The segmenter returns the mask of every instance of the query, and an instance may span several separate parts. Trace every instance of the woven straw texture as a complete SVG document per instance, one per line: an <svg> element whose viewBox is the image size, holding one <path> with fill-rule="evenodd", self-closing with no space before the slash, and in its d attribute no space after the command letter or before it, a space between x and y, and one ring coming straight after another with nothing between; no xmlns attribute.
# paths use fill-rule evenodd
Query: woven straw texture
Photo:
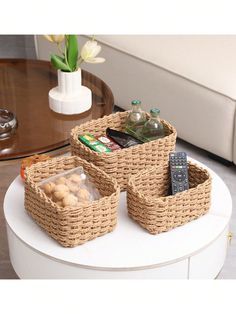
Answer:
<svg viewBox="0 0 236 314"><path fill-rule="evenodd" d="M45 162L38 163L26 169L25 196L25 207L27 211L38 224L53 238L65 247L73 247L84 243L97 237L105 234L113 230L117 222L117 211L119 196L119 187L116 181L111 178L104 172L93 165L77 157L73 157L66 157L54 158ZM49 198L37 184L41 181L56 174L72 169L79 166L83 166L85 172L88 173L102 196L102 198L89 204L78 207L60 207Z"/></svg>
<svg viewBox="0 0 236 314"><path fill-rule="evenodd" d="M126 119L128 115L128 112L119 112L102 118L85 123L72 129L71 136L71 145L72 155L76 155L86 160L91 162L103 170L112 177L116 179L122 190L126 190L128 181L130 175L134 175L150 166L157 165L163 162L167 162L169 157L169 153L175 149L176 138L177 134L175 129L170 124L163 120L161 121L164 125L166 136L163 138L139 145L124 149L108 153L98 153L93 151L78 140L78 136L88 133L92 134L95 136L107 133L105 128L109 127L120 131L124 131Z"/></svg>
<svg viewBox="0 0 236 314"><path fill-rule="evenodd" d="M192 163L188 163L189 183L191 189L173 195L169 195L170 181L170 174L169 165L162 165L158 167L152 167L135 176L131 177L128 184L127 193L128 212L129 216L139 223L142 227L146 229L152 234L156 234L173 229L178 226L182 225L203 215L210 209L211 179L209 173L204 169Z"/></svg>

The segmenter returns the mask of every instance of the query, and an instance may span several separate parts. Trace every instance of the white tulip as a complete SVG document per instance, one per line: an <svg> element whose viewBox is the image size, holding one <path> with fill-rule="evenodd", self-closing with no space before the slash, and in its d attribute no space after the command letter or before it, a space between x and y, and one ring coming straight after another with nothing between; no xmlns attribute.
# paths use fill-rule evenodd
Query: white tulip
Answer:
<svg viewBox="0 0 236 314"><path fill-rule="evenodd" d="M44 35L44 36L48 41L56 43L59 43L63 41L65 36L63 35Z"/></svg>
<svg viewBox="0 0 236 314"><path fill-rule="evenodd" d="M81 53L81 57L83 60L84 61L88 63L101 63L105 61L105 59L103 58L96 58L96 57L99 53L101 50L101 46L99 46L97 42L93 40L90 40L86 42L82 48Z"/></svg>

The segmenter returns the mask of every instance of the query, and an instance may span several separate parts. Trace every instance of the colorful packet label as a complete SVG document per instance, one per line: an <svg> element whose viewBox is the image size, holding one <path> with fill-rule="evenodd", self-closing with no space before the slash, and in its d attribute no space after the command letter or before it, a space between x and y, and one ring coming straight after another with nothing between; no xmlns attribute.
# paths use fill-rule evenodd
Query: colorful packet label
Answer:
<svg viewBox="0 0 236 314"><path fill-rule="evenodd" d="M112 150L108 147L106 146L94 137L93 135L89 134L85 134L81 136L79 136L79 140L87 146L93 150L97 152L111 152Z"/></svg>
<svg viewBox="0 0 236 314"><path fill-rule="evenodd" d="M119 150L122 148L116 143L112 140L106 136L104 135L102 135L97 138L100 142L101 142L106 146L112 150L112 151Z"/></svg>

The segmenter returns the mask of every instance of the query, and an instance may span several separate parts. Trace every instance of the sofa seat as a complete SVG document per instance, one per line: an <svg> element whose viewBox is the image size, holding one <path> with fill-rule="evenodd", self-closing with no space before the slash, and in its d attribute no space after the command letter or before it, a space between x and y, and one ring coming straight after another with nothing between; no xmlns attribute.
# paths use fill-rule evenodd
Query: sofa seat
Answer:
<svg viewBox="0 0 236 314"><path fill-rule="evenodd" d="M202 36L184 35L135 35L131 36L127 35L120 35L114 36L96 36L100 41L126 53L163 68L188 79L203 86L236 100L236 35L223 36L215 35Z"/></svg>
<svg viewBox="0 0 236 314"><path fill-rule="evenodd" d="M160 35L103 35L95 37L102 43L102 51L100 55L106 58L105 64L93 65L85 64L84 68L105 80L111 88L115 97L115 103L122 108L129 109L131 99L141 98L144 110L148 110L152 107L159 107L161 111L161 116L169 121L176 127L179 137L193 144L225 159L236 163L236 129L235 125L236 99L236 36L232 35L220 36L206 36L182 35L178 36ZM42 59L48 59L51 45L40 36L36 36L36 41L38 49L38 57ZM87 37L80 37L81 44L86 41Z"/></svg>

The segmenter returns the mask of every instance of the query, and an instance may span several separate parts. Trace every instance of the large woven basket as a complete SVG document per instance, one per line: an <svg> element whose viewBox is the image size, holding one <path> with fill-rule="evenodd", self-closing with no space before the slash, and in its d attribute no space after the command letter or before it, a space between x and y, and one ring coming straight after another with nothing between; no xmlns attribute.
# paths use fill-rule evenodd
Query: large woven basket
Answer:
<svg viewBox="0 0 236 314"><path fill-rule="evenodd" d="M106 128L109 127L118 130L124 131L126 118L127 118L128 112L117 112L119 113L112 114L99 119L90 121L72 129L71 134L71 145L72 155L76 155L91 162L103 170L112 177L116 179L122 190L126 190L128 180L131 175L134 175L150 166L157 165L163 162L167 162L169 158L169 153L174 150L177 134L175 129L167 121L161 120L164 125L166 136L163 138L139 145L124 149L108 153L98 153L93 151L78 140L78 137L86 133L90 133L96 136L106 133Z"/></svg>
<svg viewBox="0 0 236 314"><path fill-rule="evenodd" d="M97 237L105 234L113 230L117 221L117 211L119 196L119 187L116 181L111 178L104 172L93 165L77 157L73 157L63 157L51 159L45 162L38 163L26 169L25 194L25 207L27 211L38 224L53 238L65 247L73 247L84 243ZM37 184L47 178L54 175L79 166L83 166L85 172L88 173L102 196L99 200L91 202L90 204L76 207L60 207L49 198Z"/></svg>
<svg viewBox="0 0 236 314"><path fill-rule="evenodd" d="M190 189L173 195L169 195L170 181L170 172L168 164L157 167L153 167L146 170L137 175L130 178L127 189L127 204L129 216L139 223L142 227L146 229L152 234L157 234L177 227L206 214L210 207L211 179L208 171L192 163L188 163L189 183Z"/></svg>

